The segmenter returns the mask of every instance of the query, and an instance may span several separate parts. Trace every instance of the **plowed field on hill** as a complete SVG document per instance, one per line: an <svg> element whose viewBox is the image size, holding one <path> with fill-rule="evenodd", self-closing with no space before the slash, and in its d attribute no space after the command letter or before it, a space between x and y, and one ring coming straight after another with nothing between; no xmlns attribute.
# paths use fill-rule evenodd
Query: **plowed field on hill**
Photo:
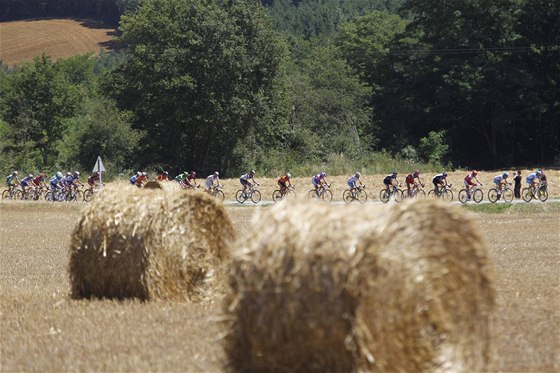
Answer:
<svg viewBox="0 0 560 373"><path fill-rule="evenodd" d="M65 19L41 19L39 20L25 20L0 23L0 58L4 64L12 65L31 60L36 56L40 56L43 51L54 58L66 58L76 55L92 52L97 53L102 49L108 50L112 47L112 39L116 30L110 27L91 20Z"/></svg>

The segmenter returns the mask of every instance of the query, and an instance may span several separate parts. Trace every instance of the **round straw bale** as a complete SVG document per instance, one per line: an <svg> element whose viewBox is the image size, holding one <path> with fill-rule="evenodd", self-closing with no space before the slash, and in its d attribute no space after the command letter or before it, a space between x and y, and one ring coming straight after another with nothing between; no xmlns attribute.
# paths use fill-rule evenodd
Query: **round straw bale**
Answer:
<svg viewBox="0 0 560 373"><path fill-rule="evenodd" d="M461 210L435 201L421 201L397 206L384 221L366 206L351 208L300 201L286 201L266 210L265 214L254 221L250 232L236 242L229 278L230 288L224 304L227 333L223 341L229 369L236 371L349 371L385 372L480 371L487 366L491 315L494 305L494 294L486 249L480 236Z"/></svg>
<svg viewBox="0 0 560 373"><path fill-rule="evenodd" d="M356 333L361 347L361 370L416 372L450 371L457 372L483 371L487 368L490 345L490 331L495 303L495 291L492 285L492 276L487 249L483 240L472 222L472 218L459 208L432 199L407 202L393 208L382 227L382 234L385 239L385 249L380 252L377 264L384 271L372 284L367 295L362 300L357 311Z"/></svg>
<svg viewBox="0 0 560 373"><path fill-rule="evenodd" d="M142 190L138 188L126 189L116 186L107 186L91 204L87 206L73 231L69 253L69 272L72 298L97 297L120 298L136 297L141 299L198 300L209 295L219 284L224 272L222 267L229 256L229 246L234 237L233 227L223 207L212 198L201 193L176 192L154 189Z"/></svg>
<svg viewBox="0 0 560 373"><path fill-rule="evenodd" d="M164 189L160 182L154 180L146 183L143 187L147 189Z"/></svg>
<svg viewBox="0 0 560 373"><path fill-rule="evenodd" d="M373 215L365 210L358 213L351 207L335 208L317 202L299 200L283 202L270 208L260 217L254 219L251 232L237 241L235 259L230 271L230 291L225 300L225 319L228 332L224 342L229 368L235 371L336 371L345 372L355 369L356 349L352 334L356 307L360 301L363 277L375 270L372 255L368 255L362 237L370 237L373 252L376 246Z"/></svg>

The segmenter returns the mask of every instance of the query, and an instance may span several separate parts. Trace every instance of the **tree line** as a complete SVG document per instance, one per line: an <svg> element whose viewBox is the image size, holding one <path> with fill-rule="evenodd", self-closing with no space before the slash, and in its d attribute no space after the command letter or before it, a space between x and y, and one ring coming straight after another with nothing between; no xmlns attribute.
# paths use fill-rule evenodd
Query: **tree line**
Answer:
<svg viewBox="0 0 560 373"><path fill-rule="evenodd" d="M340 1L336 0L266 1L217 1L154 0L128 4L131 10L120 18L120 42L127 47L126 53L105 54L96 58L82 56L55 62L46 56L14 69L3 68L0 74L0 164L5 168L19 167L26 162L37 168L90 166L100 152L116 170L150 166L176 171L190 168L207 172L217 169L229 175L254 167L269 173L298 169L307 172L319 167L338 165L341 172L381 162L388 169L393 158L409 166L495 168L516 165L557 165L560 158L560 99L557 88L560 81L560 5L553 1L473 0Z"/></svg>

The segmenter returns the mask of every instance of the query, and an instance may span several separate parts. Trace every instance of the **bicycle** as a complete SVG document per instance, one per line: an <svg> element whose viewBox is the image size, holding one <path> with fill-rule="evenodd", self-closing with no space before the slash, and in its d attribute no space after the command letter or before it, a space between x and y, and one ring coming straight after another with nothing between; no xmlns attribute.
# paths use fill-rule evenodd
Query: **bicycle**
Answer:
<svg viewBox="0 0 560 373"><path fill-rule="evenodd" d="M495 203L498 199L502 199L504 202L508 203L512 202L514 194L511 188L507 186L512 184L509 183L508 184L504 184L504 186L498 189L499 188L493 188L489 189L488 194L488 199L491 203Z"/></svg>
<svg viewBox="0 0 560 373"><path fill-rule="evenodd" d="M548 193L546 187L546 183L539 183L537 187L538 188L532 189L534 188L523 188L522 191L522 197L525 202L529 202L533 199L540 200L538 201L545 202L548 198Z"/></svg>
<svg viewBox="0 0 560 373"><path fill-rule="evenodd" d="M311 189L308 193L308 198L312 199L314 198L318 198L327 203L330 203L332 200L332 193L329 188L330 188L330 185L322 184L317 190L315 189Z"/></svg>
<svg viewBox="0 0 560 373"><path fill-rule="evenodd" d="M272 199L275 203L280 201L285 198L293 198L297 195L296 194L294 190L295 188L293 185L292 187L288 187L283 190L281 189L274 190L272 194Z"/></svg>
<svg viewBox="0 0 560 373"><path fill-rule="evenodd" d="M403 197L403 191L393 184L392 187L388 193L386 188L385 188L380 191L380 200L384 203L388 203L392 195L396 203L400 203L402 201ZM397 185L400 187L401 185L402 184Z"/></svg>
<svg viewBox="0 0 560 373"><path fill-rule="evenodd" d="M406 192L403 189L403 198L422 198L426 197L426 194L422 187L419 187L418 184L414 184L410 191L410 193Z"/></svg>
<svg viewBox="0 0 560 373"><path fill-rule="evenodd" d="M452 186L452 184L448 184L447 186L443 185L439 186L437 193L437 195L435 190L433 189L428 192L428 197L435 198L435 197L440 198L445 201L450 203L453 199L454 195L453 196L453 191L451 190Z"/></svg>
<svg viewBox="0 0 560 373"><path fill-rule="evenodd" d="M470 194L470 198L467 189L461 189L459 192L458 197L460 202L464 204L465 203L472 199L474 202L479 203L483 200L483 193L479 186L477 185L478 186L474 186Z"/></svg>
<svg viewBox="0 0 560 373"><path fill-rule="evenodd" d="M225 198L225 193L220 189L223 188L223 185L218 185L210 188L210 189L207 193L214 197L223 202Z"/></svg>
<svg viewBox="0 0 560 373"><path fill-rule="evenodd" d="M52 190L47 192L44 197L46 201L56 202L60 202L64 201L65 197L65 191L59 188L56 188Z"/></svg>
<svg viewBox="0 0 560 373"><path fill-rule="evenodd" d="M15 199L13 200L21 199L22 195L22 191L20 190L19 189L17 185L3 191L2 194L2 199Z"/></svg>
<svg viewBox="0 0 560 373"><path fill-rule="evenodd" d="M366 202L368 197L366 192L365 190L366 186L364 185L359 185L361 186L357 186L354 188L350 188L348 189L343 192L343 201L348 204L356 200L360 203L362 204Z"/></svg>
<svg viewBox="0 0 560 373"><path fill-rule="evenodd" d="M245 192L241 189L236 192L236 198L237 202L242 203L249 199L255 204L260 202L261 198L261 194L259 190L257 190L258 184L254 184L249 186L249 187Z"/></svg>

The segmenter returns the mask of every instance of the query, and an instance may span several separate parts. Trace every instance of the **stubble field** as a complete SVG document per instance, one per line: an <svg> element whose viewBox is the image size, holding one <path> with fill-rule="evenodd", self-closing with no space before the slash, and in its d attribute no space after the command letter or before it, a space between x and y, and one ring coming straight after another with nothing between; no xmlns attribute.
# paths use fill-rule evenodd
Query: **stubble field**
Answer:
<svg viewBox="0 0 560 373"><path fill-rule="evenodd" d="M223 332L219 326L220 299L199 304L128 301L70 301L67 269L69 237L82 205L15 202L0 202L0 352L0 369L7 372L102 371L176 371L208 372L223 370L224 358L219 342ZM557 203L535 204L514 206L501 214L474 213L473 217L486 238L495 267L498 307L493 340L491 371L553 372L560 370L559 354L560 348L560 254L560 209ZM246 229L255 208L226 207L237 230ZM381 215L391 206L364 205L363 208L377 209Z"/></svg>
<svg viewBox="0 0 560 373"><path fill-rule="evenodd" d="M44 52L54 58L67 58L75 55L84 54L89 52L98 53L100 49L107 49L111 47L115 30L96 21L72 19L33 19L0 23L1 44L0 49L0 58L7 66L33 60L34 57L39 56Z"/></svg>

